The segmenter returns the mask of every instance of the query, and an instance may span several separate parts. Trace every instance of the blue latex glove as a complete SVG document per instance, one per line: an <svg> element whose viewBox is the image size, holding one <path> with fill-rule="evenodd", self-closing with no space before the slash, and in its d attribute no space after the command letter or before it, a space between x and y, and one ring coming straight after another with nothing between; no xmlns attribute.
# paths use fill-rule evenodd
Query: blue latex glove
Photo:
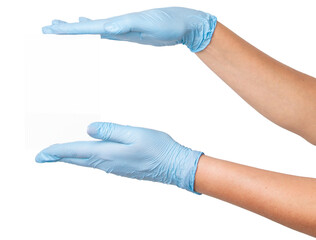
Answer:
<svg viewBox="0 0 316 240"><path fill-rule="evenodd" d="M186 8L176 7L170 7L168 8L162 8L133 13L102 20L92 20L85 18L79 18L79 23L68 23L58 20L54 20L51 25L43 28L43 33L48 34L100 34L101 38L126 41L157 46L166 46L180 44L184 44L193 52L197 52L201 51L210 43L217 21L216 17L204 12Z"/></svg>
<svg viewBox="0 0 316 240"><path fill-rule="evenodd" d="M155 130L121 125L110 123L96 123L89 124L88 133L91 137L98 139L102 139L102 141L86 141L58 144L53 145L41 151L36 157L36 161L40 163L47 162L55 162L59 161L89 167L98 168L106 172L126 177L153 181L176 185L181 188L194 192L194 187L195 175L198 162L202 152L194 151L175 142L168 134Z"/></svg>

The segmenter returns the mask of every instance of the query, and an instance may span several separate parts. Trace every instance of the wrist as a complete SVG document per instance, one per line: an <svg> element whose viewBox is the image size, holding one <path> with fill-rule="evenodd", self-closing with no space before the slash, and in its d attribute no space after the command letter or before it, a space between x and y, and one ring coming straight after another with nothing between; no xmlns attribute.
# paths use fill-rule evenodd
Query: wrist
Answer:
<svg viewBox="0 0 316 240"><path fill-rule="evenodd" d="M207 161L207 155L206 157L203 153L200 158L197 165L194 182L194 191L201 194L202 192L203 194L203 181L205 173L204 173L206 161Z"/></svg>

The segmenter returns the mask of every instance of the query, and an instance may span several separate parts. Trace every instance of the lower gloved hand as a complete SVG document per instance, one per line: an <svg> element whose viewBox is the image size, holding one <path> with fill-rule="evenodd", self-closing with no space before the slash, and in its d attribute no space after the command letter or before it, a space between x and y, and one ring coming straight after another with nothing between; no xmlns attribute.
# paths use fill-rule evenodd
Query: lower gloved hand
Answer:
<svg viewBox="0 0 316 240"><path fill-rule="evenodd" d="M176 185L181 188L194 192L194 184L197 165L200 157L202 153L183 146L173 140L168 134L155 130L128 126L124 126L112 123L101 123L97 122L91 124L88 128L88 134L92 137L102 141L86 141L58 144L53 145L41 151L36 157L36 161L40 163L49 162L55 162L59 161L83 166L97 168L106 172L126 177L153 181Z"/></svg>
<svg viewBox="0 0 316 240"><path fill-rule="evenodd" d="M180 44L184 44L193 52L198 52L203 50L210 42L215 29L217 20L215 16L199 11L191 9L179 7L170 7L168 8L162 8L133 13L101 20L91 20L87 18L79 18L79 23L69 23L59 20L54 20L51 25L43 28L43 33L48 34L100 34L102 38L116 40L127 41L157 46L164 46Z"/></svg>

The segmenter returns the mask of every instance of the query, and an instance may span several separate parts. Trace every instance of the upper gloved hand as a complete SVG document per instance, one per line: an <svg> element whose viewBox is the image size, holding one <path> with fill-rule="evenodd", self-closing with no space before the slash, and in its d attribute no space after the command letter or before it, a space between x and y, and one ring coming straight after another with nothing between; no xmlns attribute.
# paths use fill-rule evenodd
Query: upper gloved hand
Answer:
<svg viewBox="0 0 316 240"><path fill-rule="evenodd" d="M164 46L180 44L184 44L193 52L197 52L201 51L210 43L217 21L216 17L204 12L186 8L176 7L163 8L153 9L145 11L133 13L102 20L92 20L85 18L79 18L79 23L68 23L58 20L54 20L51 25L43 28L43 33L48 34L100 34L102 38L134 42L157 46Z"/></svg>
<svg viewBox="0 0 316 240"><path fill-rule="evenodd" d="M194 192L194 187L195 175L198 161L202 153L190 149L181 145L173 140L168 134L155 130L121 125L110 123L101 123L97 122L89 125L88 130L88 134L92 137L102 141L86 141L58 144L53 145L41 151L36 157L36 161L40 163L57 161L70 163L82 166L97 168L109 173L132 178L142 179L176 185L181 188Z"/></svg>

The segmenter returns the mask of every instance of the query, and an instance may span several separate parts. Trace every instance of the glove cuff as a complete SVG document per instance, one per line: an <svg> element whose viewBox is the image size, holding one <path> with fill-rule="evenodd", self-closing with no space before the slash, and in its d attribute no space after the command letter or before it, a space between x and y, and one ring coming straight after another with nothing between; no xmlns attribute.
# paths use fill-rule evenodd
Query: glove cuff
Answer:
<svg viewBox="0 0 316 240"><path fill-rule="evenodd" d="M195 176L197 168L198 163L200 158L203 153L198 151L194 151L188 148L186 148L184 152L181 155L181 160L178 164L177 174L174 175L174 184L181 188L185 189L189 191L200 195L200 193L195 192L194 189Z"/></svg>
<svg viewBox="0 0 316 240"><path fill-rule="evenodd" d="M195 53L204 50L210 43L217 24L217 18L214 16L210 14L206 13L204 13L205 15L199 19L199 23L196 27L193 32L192 40L189 45L188 43L187 45L190 50Z"/></svg>
<svg viewBox="0 0 316 240"><path fill-rule="evenodd" d="M195 178L197 167L200 157L205 153L197 151L192 151L192 156L194 160L192 166L189 170L188 181L188 186L187 190L188 190L196 194L201 195L201 193L199 193L194 190Z"/></svg>

